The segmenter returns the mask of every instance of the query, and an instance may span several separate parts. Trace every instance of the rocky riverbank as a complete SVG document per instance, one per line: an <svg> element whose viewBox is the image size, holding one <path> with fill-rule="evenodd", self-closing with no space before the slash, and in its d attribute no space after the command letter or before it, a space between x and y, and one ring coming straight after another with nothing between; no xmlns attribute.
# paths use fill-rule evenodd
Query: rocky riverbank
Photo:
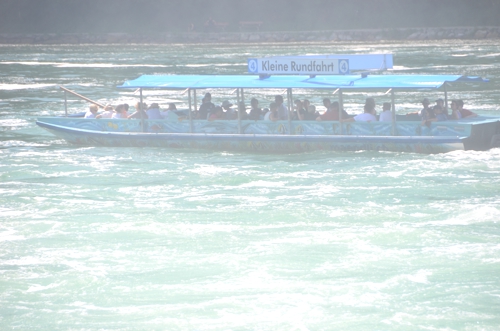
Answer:
<svg viewBox="0 0 500 331"><path fill-rule="evenodd" d="M448 27L446 28L413 28L358 30L314 31L299 31L271 32L267 31L217 32L199 32L140 34L116 33L103 33L99 34L87 33L32 34L0 34L0 44L127 44L131 43L140 44L156 43L161 44L186 43L211 43L266 42L300 42L307 41L311 42L332 41L372 41L395 40L433 40L456 39L500 39L500 27Z"/></svg>

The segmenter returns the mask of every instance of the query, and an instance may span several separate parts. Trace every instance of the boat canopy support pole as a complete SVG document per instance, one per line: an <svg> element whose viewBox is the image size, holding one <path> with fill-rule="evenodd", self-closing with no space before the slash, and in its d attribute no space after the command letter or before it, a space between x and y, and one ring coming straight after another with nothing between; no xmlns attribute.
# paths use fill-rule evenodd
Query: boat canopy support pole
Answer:
<svg viewBox="0 0 500 331"><path fill-rule="evenodd" d="M238 89L237 92L237 107L238 125L238 134L242 134L241 119L241 114L239 104L240 106L240 89Z"/></svg>
<svg viewBox="0 0 500 331"><path fill-rule="evenodd" d="M343 103L343 94L342 89L338 89L339 95L339 116L338 114L339 120L339 134L342 135L343 133L342 113L342 112L344 108Z"/></svg>
<svg viewBox="0 0 500 331"><path fill-rule="evenodd" d="M64 91L64 97L65 113L65 117L69 116L68 115L67 106L67 93L68 92Z"/></svg>
<svg viewBox="0 0 500 331"><path fill-rule="evenodd" d="M292 125L291 118L293 113L292 90L293 89L289 88L287 89L288 103L288 127L289 135L293 134L292 133Z"/></svg>
<svg viewBox="0 0 500 331"><path fill-rule="evenodd" d="M139 89L140 95L140 100L139 109L141 121L142 132L146 132L145 124L144 113L145 110L141 109L143 108L143 92L142 88Z"/></svg>
<svg viewBox="0 0 500 331"><path fill-rule="evenodd" d="M195 88L193 91L194 107L194 111L198 110L197 109L197 95L196 91L197 92Z"/></svg>
<svg viewBox="0 0 500 331"><path fill-rule="evenodd" d="M391 101L392 119L392 127L391 132L393 136L396 136L396 121L395 104L395 100L394 91L395 90L391 89Z"/></svg>
<svg viewBox="0 0 500 331"><path fill-rule="evenodd" d="M446 85L447 87L447 82L445 82L444 85L444 98L445 96L444 104L445 112L447 116L448 114L448 99L447 90Z"/></svg>
<svg viewBox="0 0 500 331"><path fill-rule="evenodd" d="M191 93L191 89L188 89L188 102L189 108L188 112L189 116L188 115L190 127L190 133L193 133L193 128L192 111L192 106Z"/></svg>

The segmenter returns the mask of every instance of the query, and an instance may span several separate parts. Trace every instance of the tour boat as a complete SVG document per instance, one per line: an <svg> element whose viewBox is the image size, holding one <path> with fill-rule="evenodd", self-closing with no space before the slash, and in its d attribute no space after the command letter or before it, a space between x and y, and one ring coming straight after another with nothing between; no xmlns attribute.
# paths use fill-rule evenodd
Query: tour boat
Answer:
<svg viewBox="0 0 500 331"><path fill-rule="evenodd" d="M352 151L363 150L432 153L439 153L457 150L486 150L492 147L500 132L500 117L479 116L475 118L435 122L423 126L420 119L397 114L393 95L399 91L420 91L443 90L446 106L448 102L447 89L457 83L483 83L488 81L480 77L456 75L406 75L362 72L357 74L325 75L308 74L296 75L253 74L235 75L144 75L124 83L116 88L139 90L141 103L143 89L160 90L164 89L186 91L189 107L185 117L161 120L135 119L90 119L71 117L50 117L38 118L36 124L72 144L90 146L111 146L180 148L261 153L291 153L315 151ZM342 108L344 93L358 91L375 93L386 92L392 99L392 122L378 122L312 121L289 120L283 121L243 120L219 120L211 121L194 119L193 112L196 107L196 93L202 91L218 91L228 89L238 91L238 101L244 101L244 90L251 90L254 94L260 91L278 90L287 91L288 109L293 109L293 91L298 89L302 92L322 90L334 92Z"/></svg>

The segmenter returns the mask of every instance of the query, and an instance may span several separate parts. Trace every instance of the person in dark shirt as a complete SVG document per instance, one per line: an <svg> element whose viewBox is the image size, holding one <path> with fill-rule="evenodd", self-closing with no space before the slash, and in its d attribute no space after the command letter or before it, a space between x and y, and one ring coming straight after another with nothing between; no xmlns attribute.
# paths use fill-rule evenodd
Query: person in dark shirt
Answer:
<svg viewBox="0 0 500 331"><path fill-rule="evenodd" d="M314 105L310 105L308 106L308 110L304 115L304 120L310 121L314 121L318 116L320 116L318 112L317 113L316 108Z"/></svg>
<svg viewBox="0 0 500 331"><path fill-rule="evenodd" d="M257 99L256 98L252 98L251 101L251 108L250 113L248 117L248 119L253 120L260 120L262 115L262 110L259 106L259 103Z"/></svg>
<svg viewBox="0 0 500 331"><path fill-rule="evenodd" d="M239 115L241 120L245 120L248 119L248 113L246 112L246 108L245 103L240 101L238 104L238 109Z"/></svg>
<svg viewBox="0 0 500 331"><path fill-rule="evenodd" d="M304 120L305 120L305 115L307 112L303 105L302 101L300 100L294 100L296 112L294 114L293 119Z"/></svg>
<svg viewBox="0 0 500 331"><path fill-rule="evenodd" d="M140 102L137 102L135 106L136 111L132 114L127 117L129 119L148 119L148 115L146 113L147 105L144 103L141 104Z"/></svg>
<svg viewBox="0 0 500 331"><path fill-rule="evenodd" d="M207 92L202 100L202 103L199 108L197 118L195 119L200 119L204 120L208 119L209 114L210 112L215 106L211 101L211 94Z"/></svg>

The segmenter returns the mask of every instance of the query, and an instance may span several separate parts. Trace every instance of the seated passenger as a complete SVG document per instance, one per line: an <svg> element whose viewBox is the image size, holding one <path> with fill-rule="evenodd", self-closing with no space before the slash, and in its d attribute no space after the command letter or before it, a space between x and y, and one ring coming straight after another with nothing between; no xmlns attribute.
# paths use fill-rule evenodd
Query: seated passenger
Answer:
<svg viewBox="0 0 500 331"><path fill-rule="evenodd" d="M135 107L136 111L132 114L127 117L129 119L148 119L148 115L146 114L145 110L147 107L148 106L144 103L140 104L142 103L138 102L135 105Z"/></svg>
<svg viewBox="0 0 500 331"><path fill-rule="evenodd" d="M251 108L250 113L248 117L248 119L253 120L259 120L263 119L262 111L258 104L258 100L256 98L252 98L251 101Z"/></svg>
<svg viewBox="0 0 500 331"><path fill-rule="evenodd" d="M225 115L223 109L219 106L217 106L212 109L208 118L208 121L221 120L226 120Z"/></svg>
<svg viewBox="0 0 500 331"><path fill-rule="evenodd" d="M172 120L178 119L178 114L176 113L177 109L174 103L169 103L169 104L168 108L164 111L161 112L161 115L163 119Z"/></svg>
<svg viewBox="0 0 500 331"><path fill-rule="evenodd" d="M297 100L294 101L295 107L295 113L293 114L292 119L305 120L305 115L307 112L307 111L304 107L302 101L297 99Z"/></svg>
<svg viewBox="0 0 500 331"><path fill-rule="evenodd" d="M93 104L89 106L89 111L85 114L84 118L96 118L96 115L98 111L98 107L95 105Z"/></svg>
<svg viewBox="0 0 500 331"><path fill-rule="evenodd" d="M424 111L422 111L422 120L421 125L425 125L430 126L431 122L437 121L436 115L434 112L434 108L429 108Z"/></svg>
<svg viewBox="0 0 500 331"><path fill-rule="evenodd" d="M415 112L408 113L405 115L419 115L421 117L423 116L421 115L430 109L429 107L430 103L428 98L424 98L422 102L423 108L422 110Z"/></svg>
<svg viewBox="0 0 500 331"><path fill-rule="evenodd" d="M146 114L148 115L148 119L153 120L163 119L161 115L158 103L152 103L148 109L147 108Z"/></svg>
<svg viewBox="0 0 500 331"><path fill-rule="evenodd" d="M450 119L455 120L461 119L462 117L462 115L460 111L459 110L458 103L459 105L458 100L454 99L455 100L452 100L450 105L452 112L450 116Z"/></svg>
<svg viewBox="0 0 500 331"><path fill-rule="evenodd" d="M304 99L302 103L303 103L303 108L307 111L309 110L310 102L308 99Z"/></svg>
<svg viewBox="0 0 500 331"><path fill-rule="evenodd" d="M375 110L376 105L375 101L373 97L370 97L366 99L364 107L365 111L365 113L369 113L375 116L377 115L376 108ZM368 108L368 111L365 110Z"/></svg>
<svg viewBox="0 0 500 331"><path fill-rule="evenodd" d="M211 94L207 92L202 100L202 104L200 105L196 119L200 119L205 120L208 118L210 112L215 106L211 101Z"/></svg>
<svg viewBox="0 0 500 331"><path fill-rule="evenodd" d="M98 115L96 115L96 118L112 118L113 114L115 113L113 107L109 104L105 106L104 111L104 112Z"/></svg>
<svg viewBox="0 0 500 331"><path fill-rule="evenodd" d="M355 122L353 121L360 122L366 122L377 121L376 117L373 113L375 112L374 105L374 100L372 101L368 99L374 99L372 98L368 98L364 106L364 112L361 114L357 115L352 118L349 118L345 120L342 121L345 122Z"/></svg>
<svg viewBox="0 0 500 331"><path fill-rule="evenodd" d="M241 120L245 120L248 119L248 113L246 111L246 107L244 103L245 102L239 102L238 105L238 112ZM237 115L236 118L238 118L238 114L235 115Z"/></svg>
<svg viewBox="0 0 500 331"><path fill-rule="evenodd" d="M391 107L391 103L386 102L384 103L383 104L383 110L380 114L379 119L379 121L384 122L392 122L392 116Z"/></svg>
<svg viewBox="0 0 500 331"><path fill-rule="evenodd" d="M225 111L225 116L227 120L233 120L237 119L237 112L232 108L230 108L234 105L227 100L225 100L221 105L221 106Z"/></svg>
<svg viewBox="0 0 500 331"><path fill-rule="evenodd" d="M121 104L116 107L115 112L112 117L114 119L127 119L128 115L124 104Z"/></svg>
<svg viewBox="0 0 500 331"><path fill-rule="evenodd" d="M461 117L464 118L471 118L479 116L475 113L470 111L471 110L465 109L463 108L464 104L463 100L459 99L458 101L457 99L458 104L458 108L461 114Z"/></svg>
<svg viewBox="0 0 500 331"><path fill-rule="evenodd" d="M448 117L443 107L438 104L433 107L433 110L437 121L447 121L448 119Z"/></svg>
<svg viewBox="0 0 500 331"><path fill-rule="evenodd" d="M275 98L275 102L277 106L277 108L279 120L288 120L289 116L289 112L287 107L283 104L283 96L281 95L276 95Z"/></svg>
<svg viewBox="0 0 500 331"><path fill-rule="evenodd" d="M270 110L265 114L264 119L264 120L271 121L275 121L279 120L278 108L278 104L274 102L273 101L270 105Z"/></svg>
<svg viewBox="0 0 500 331"><path fill-rule="evenodd" d="M313 105L309 105L308 107L308 111L306 112L304 116L304 120L311 121L315 120L318 116L320 116L318 112L316 111L316 107Z"/></svg>
<svg viewBox="0 0 500 331"><path fill-rule="evenodd" d="M331 100L328 98L324 98L323 100L323 104L327 111L330 108L331 104Z"/></svg>
<svg viewBox="0 0 500 331"><path fill-rule="evenodd" d="M331 103L329 107L325 113L321 115L320 115L315 119L318 121L339 121L339 102L335 101L336 102ZM342 110L341 115L342 113L342 120L347 119L349 115L344 111L346 110Z"/></svg>

